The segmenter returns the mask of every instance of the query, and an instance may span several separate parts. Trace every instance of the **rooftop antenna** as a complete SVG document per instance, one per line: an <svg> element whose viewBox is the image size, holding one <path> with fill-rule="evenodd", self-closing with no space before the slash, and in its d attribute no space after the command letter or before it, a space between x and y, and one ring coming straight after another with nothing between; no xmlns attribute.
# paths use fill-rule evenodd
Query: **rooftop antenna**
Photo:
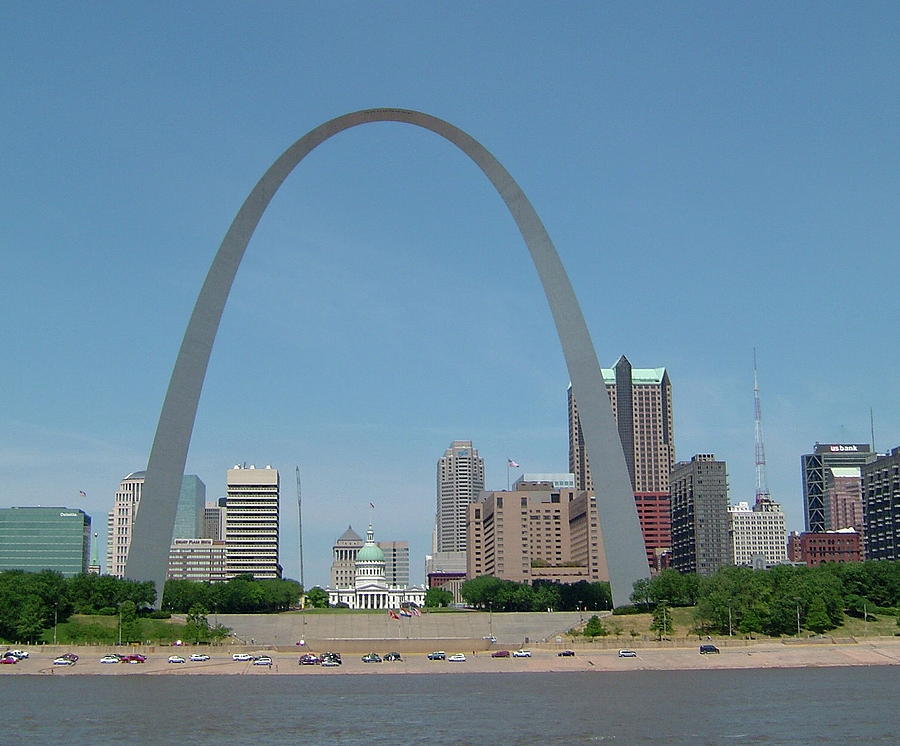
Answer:
<svg viewBox="0 0 900 746"><path fill-rule="evenodd" d="M761 412L757 368L756 349L754 346L753 353L754 393L755 433L756 488L756 504L769 499L770 495L767 485L766 464L763 433L761 418Z"/></svg>
<svg viewBox="0 0 900 746"><path fill-rule="evenodd" d="M299 581L305 592L306 588L304 581L303 541L302 536L302 496L300 470L298 465L295 470L296 476L296 485L298 509L298 540L299 562Z"/></svg>
<svg viewBox="0 0 900 746"><path fill-rule="evenodd" d="M875 442L874 419L873 409L874 408L870 407L870 422L871 436L872 452L877 453Z"/></svg>

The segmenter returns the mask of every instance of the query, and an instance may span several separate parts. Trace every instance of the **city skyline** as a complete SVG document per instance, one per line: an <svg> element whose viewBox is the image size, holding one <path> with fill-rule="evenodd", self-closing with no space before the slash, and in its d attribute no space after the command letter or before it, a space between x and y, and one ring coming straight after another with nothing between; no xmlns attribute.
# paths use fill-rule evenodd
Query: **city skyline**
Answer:
<svg viewBox="0 0 900 746"><path fill-rule="evenodd" d="M897 51L888 34L898 9L878 2L861 9L786 9L778 6L633 9L572 7L571 12L500 4L455 17L435 8L291 11L276 19L230 6L211 29L199 10L147 11L3 8L0 15L11 77L5 127L3 250L10 282L2 341L10 362L0 374L0 506L62 504L82 508L100 524L124 475L145 468L157 415L187 314L213 253L247 188L285 145L326 117L367 105L401 105L432 111L476 135L522 183L560 250L605 367L624 353L635 366L665 365L672 378L677 460L712 451L729 465L730 501L751 500L755 489L752 347L758 348L770 493L786 510L789 530L803 529L800 457L816 444L868 442L870 406L881 453L900 444L900 403L884 372L900 361L878 328L897 316L895 255L898 130ZM326 583L331 539L377 504L377 533L409 540L413 580L419 579L434 517L433 458L453 439L473 440L485 460L487 489L504 489L508 457L532 472L566 472L565 370L535 278L504 208L453 149L425 135L372 127L321 153L288 181L253 241L223 322L186 469L207 482L210 501L224 494L223 470L242 461L303 470L306 574L310 582ZM297 577L292 487L285 482L282 520L285 574ZM444 68L416 65L439 54L455 61ZM615 329L602 321L617 308Z"/></svg>

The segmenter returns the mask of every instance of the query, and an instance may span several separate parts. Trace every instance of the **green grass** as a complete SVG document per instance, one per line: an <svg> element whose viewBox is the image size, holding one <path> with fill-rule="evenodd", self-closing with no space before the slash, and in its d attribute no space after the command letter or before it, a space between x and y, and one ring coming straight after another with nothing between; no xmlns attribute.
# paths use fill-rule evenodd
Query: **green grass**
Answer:
<svg viewBox="0 0 900 746"><path fill-rule="evenodd" d="M73 615L68 621L57 625L56 637L58 644L115 644L118 639L118 617L94 615ZM184 637L185 624L166 620L140 619L140 640L159 644L173 642ZM43 633L42 642L52 644L54 637L54 631L51 627Z"/></svg>

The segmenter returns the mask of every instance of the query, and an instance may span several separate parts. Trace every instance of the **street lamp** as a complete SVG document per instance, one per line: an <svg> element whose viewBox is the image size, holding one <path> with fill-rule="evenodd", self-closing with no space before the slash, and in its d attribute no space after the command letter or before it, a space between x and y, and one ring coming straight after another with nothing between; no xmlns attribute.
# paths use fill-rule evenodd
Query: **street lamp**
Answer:
<svg viewBox="0 0 900 746"><path fill-rule="evenodd" d="M54 625L53 642L55 646L57 643L57 636L58 614L58 601L54 605Z"/></svg>
<svg viewBox="0 0 900 746"><path fill-rule="evenodd" d="M801 634L800 611L800 603L802 599L798 598L795 598L796 606L797 633L798 639Z"/></svg>
<svg viewBox="0 0 900 746"><path fill-rule="evenodd" d="M729 631L729 637L733 637L732 618L732 610L730 605L728 608L728 615L729 623L728 621Z"/></svg>

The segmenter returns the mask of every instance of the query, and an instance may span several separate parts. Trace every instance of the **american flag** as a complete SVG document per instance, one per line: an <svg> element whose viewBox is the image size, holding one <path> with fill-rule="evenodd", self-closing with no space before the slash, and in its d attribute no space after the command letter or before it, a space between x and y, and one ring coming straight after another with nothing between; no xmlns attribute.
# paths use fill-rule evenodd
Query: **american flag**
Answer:
<svg viewBox="0 0 900 746"><path fill-rule="evenodd" d="M519 468L520 464L515 461L511 459L508 459L508 467L517 468Z"/></svg>

